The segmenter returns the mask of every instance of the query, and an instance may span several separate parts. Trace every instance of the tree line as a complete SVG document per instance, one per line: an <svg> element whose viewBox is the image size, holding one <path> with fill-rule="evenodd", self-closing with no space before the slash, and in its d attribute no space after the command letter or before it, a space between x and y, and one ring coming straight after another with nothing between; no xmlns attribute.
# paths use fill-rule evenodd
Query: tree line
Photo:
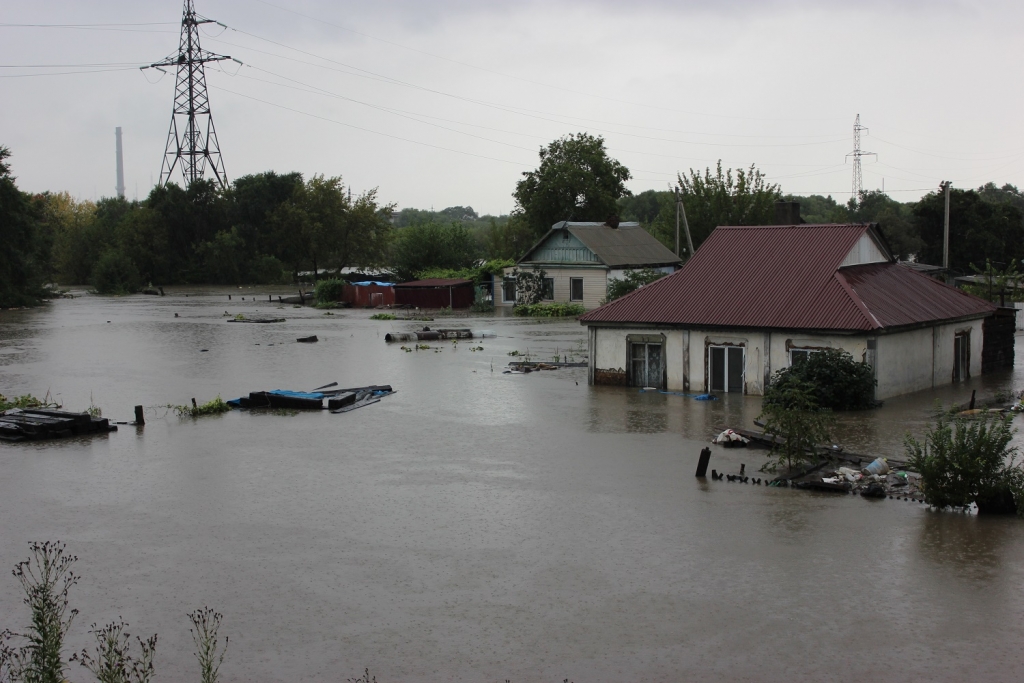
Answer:
<svg viewBox="0 0 1024 683"><path fill-rule="evenodd" d="M509 216L481 216L468 205L434 211L397 208L379 201L376 189L354 196L341 178L268 172L240 177L224 189L209 181L198 181L185 188L172 184L155 187L143 201L107 198L94 202L77 200L64 192L29 195L18 190L6 147L0 146L0 281L0 306L29 305L45 295L45 284L88 285L103 293L132 292L147 284L269 284L293 282L303 274L352 267L408 280L424 273L468 271L483 261L517 260L559 220L603 222L613 215L637 222L672 249L675 244L675 193L651 190L634 195L626 188L631 171L609 155L600 136L570 134L539 149L539 167L524 174L513 190L515 207ZM896 256L936 264L941 262L944 198L938 189L915 202L902 203L879 191L868 191L843 204L830 197L786 195L756 167L732 169L717 167L678 173L677 180L695 248L718 226L772 224L777 200L799 200L805 222L877 222ZM976 190L951 190L950 267L964 274L981 267L1009 269L1024 259L1024 195L1015 186L990 183Z"/></svg>

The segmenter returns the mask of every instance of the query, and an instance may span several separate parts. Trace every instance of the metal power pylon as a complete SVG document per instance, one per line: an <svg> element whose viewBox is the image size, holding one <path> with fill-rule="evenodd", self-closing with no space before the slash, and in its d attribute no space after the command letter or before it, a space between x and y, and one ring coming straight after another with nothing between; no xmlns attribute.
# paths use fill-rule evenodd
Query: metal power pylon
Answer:
<svg viewBox="0 0 1024 683"><path fill-rule="evenodd" d="M861 157L866 156L878 156L874 153L861 151L861 131L868 131L867 127L861 126L859 113L857 113L853 129L854 133L854 150L846 156L853 157L853 174L852 185L853 197L855 201L859 201L860 195L863 189L862 180L862 174Z"/></svg>
<svg viewBox="0 0 1024 683"><path fill-rule="evenodd" d="M199 25L210 23L219 23L196 14L193 0L185 0L181 28L179 51L161 61L144 68L176 67L177 72L172 116L160 176L160 186L169 181L176 168L180 167L186 185L203 177L208 167L217 181L224 188L228 183L212 116L206 82L204 64L208 62L232 60L230 56L218 55L202 49L199 38Z"/></svg>

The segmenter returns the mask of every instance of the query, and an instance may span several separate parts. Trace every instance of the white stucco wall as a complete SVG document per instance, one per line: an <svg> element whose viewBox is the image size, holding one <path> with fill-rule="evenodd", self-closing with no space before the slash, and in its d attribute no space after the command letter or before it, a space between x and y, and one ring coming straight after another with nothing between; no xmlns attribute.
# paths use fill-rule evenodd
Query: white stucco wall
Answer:
<svg viewBox="0 0 1024 683"><path fill-rule="evenodd" d="M969 372L972 377L981 373L981 358L983 342L982 320L965 322L942 325L892 334L877 336L876 369L877 386L876 398L883 399L950 383L953 379L954 357L954 339L957 333L968 332L970 340L970 353Z"/></svg>
<svg viewBox="0 0 1024 683"><path fill-rule="evenodd" d="M982 343L982 320L976 320L890 334L816 335L799 332L748 330L731 331L683 330L645 328L612 328L592 327L591 378L596 370L608 370L623 373L627 371L627 335L664 335L667 388L674 391L703 392L709 390L707 371L709 347L718 345L737 346L744 348L744 392L753 395L763 395L765 383L777 371L790 365L790 349L843 349L857 360L872 362L877 380L876 398L883 399L952 382L954 337L959 332L970 331L970 375L980 374ZM869 351L869 339L874 341L875 349Z"/></svg>

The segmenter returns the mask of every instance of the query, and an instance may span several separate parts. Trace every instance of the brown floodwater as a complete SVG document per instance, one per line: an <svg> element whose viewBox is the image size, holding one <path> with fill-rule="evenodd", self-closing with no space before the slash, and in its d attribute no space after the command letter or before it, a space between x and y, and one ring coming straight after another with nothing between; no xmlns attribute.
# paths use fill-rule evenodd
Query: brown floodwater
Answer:
<svg viewBox="0 0 1024 683"><path fill-rule="evenodd" d="M134 404L147 405L145 428L126 426L108 436L0 446L0 570L13 567L33 540L62 539L79 558L71 605L80 609L68 649L89 644L88 625L124 616L133 634L158 633L157 680L199 680L185 614L206 604L222 612L230 646L221 671L226 682L344 680L367 668L380 681L863 681L1018 681L1024 671L1024 521L931 511L916 503L811 493L694 479L697 454L722 425L750 427L761 403L756 397L728 396L716 403L622 388L586 386L586 368L520 375L501 375L513 349L541 358L576 352L586 335L576 322L492 318L454 319L426 324L493 329L499 337L409 353L384 342L384 333L412 329L416 323L369 321L370 312L283 308L249 300L272 290L188 289L161 297L79 297L36 310L0 312L0 394L53 394L72 410L98 405L107 417L130 421ZM907 430L920 434L937 400L950 404L1024 385L1020 369L886 402L880 410L842 416L839 439L848 450L898 456ZM391 383L399 393L349 414L235 412L196 420L179 418L162 406L274 388L309 389L333 381L348 385ZM0 573L0 629L28 621L15 579L6 570ZM764 452L714 448L711 467L731 472L764 464ZM282 325L227 324L224 314L257 312L287 317ZM70 680L88 681L85 669L74 667ZM318 344L297 344L295 338L312 334Z"/></svg>

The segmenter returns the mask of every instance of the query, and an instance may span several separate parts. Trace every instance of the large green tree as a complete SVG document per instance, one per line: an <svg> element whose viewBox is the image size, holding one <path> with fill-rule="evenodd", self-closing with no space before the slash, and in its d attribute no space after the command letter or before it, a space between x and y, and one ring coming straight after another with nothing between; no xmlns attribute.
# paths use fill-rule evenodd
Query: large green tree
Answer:
<svg viewBox="0 0 1024 683"><path fill-rule="evenodd" d="M540 165L536 170L523 173L523 179L517 183L514 195L516 202L516 213L521 214L527 225L535 236L543 235L555 223L561 220L588 221L604 221L617 212L617 201L630 193L624 183L631 178L629 170L616 160L608 156L602 137L581 133L569 135L553 142L540 150Z"/></svg>
<svg viewBox="0 0 1024 683"><path fill-rule="evenodd" d="M398 277L404 280L414 279L417 273L430 269L462 270L472 266L478 255L476 244L468 228L457 222L445 224L433 222L398 229L391 255L391 266Z"/></svg>
<svg viewBox="0 0 1024 683"><path fill-rule="evenodd" d="M43 276L44 269L38 263L37 234L36 227L37 217L28 196L17 188L7 160L11 154L8 148L0 145L0 307L28 305L36 302L42 294Z"/></svg>
<svg viewBox="0 0 1024 683"><path fill-rule="evenodd" d="M352 201L340 177L327 177L317 174L304 183L295 186L292 196L275 210L269 219L280 244L282 258L296 271L310 269L315 273L321 269L337 269L352 266L366 267L380 265L385 259L392 236L392 226L388 218L392 207L378 205L375 189L364 193Z"/></svg>
<svg viewBox="0 0 1024 683"><path fill-rule="evenodd" d="M683 201L695 249L718 225L770 225L774 223L775 204L782 197L779 185L767 182L763 173L752 164L748 169L724 169L720 160L713 173L708 167L703 173L690 169L689 174L677 174L678 183L683 195Z"/></svg>
<svg viewBox="0 0 1024 683"><path fill-rule="evenodd" d="M1009 202L993 203L984 200L978 191L952 189L950 196L949 265L952 270L969 274L973 273L972 264L980 268L989 260L997 266L1003 267L1015 262L1019 265L1024 257L1024 218L1020 209ZM913 216L924 244L919 255L922 262L934 264L942 264L945 199L942 191L935 191L923 197L913 209Z"/></svg>

